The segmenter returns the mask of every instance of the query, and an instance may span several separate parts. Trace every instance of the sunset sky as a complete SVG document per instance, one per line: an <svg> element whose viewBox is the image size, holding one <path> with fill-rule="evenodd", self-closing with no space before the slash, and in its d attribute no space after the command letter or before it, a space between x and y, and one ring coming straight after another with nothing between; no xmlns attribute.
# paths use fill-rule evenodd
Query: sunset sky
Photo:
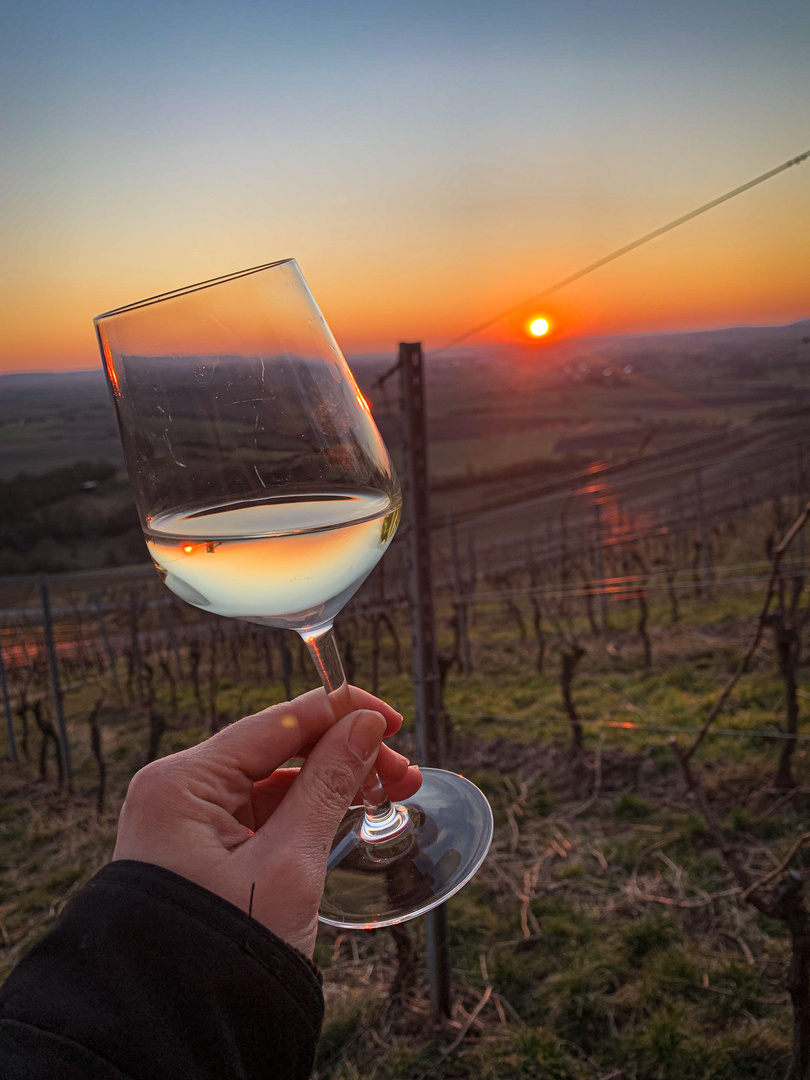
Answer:
<svg viewBox="0 0 810 1080"><path fill-rule="evenodd" d="M423 340L428 350L637 236L810 148L810 4L805 0L612 0L295 0L6 1L0 4L0 371L93 367L99 363L91 318L103 310L190 283L283 257L295 256L345 352L393 350L399 340ZM549 316L556 334L634 332L790 321L810 315L810 161L564 290L534 314ZM523 315L494 327L474 342L506 340L522 335Z"/></svg>

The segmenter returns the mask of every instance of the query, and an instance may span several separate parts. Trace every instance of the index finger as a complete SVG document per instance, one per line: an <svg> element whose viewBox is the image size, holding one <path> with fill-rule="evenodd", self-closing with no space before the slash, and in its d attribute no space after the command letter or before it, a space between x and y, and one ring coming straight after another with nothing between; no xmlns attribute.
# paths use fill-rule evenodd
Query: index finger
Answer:
<svg viewBox="0 0 810 1080"><path fill-rule="evenodd" d="M324 688L318 688L288 702L279 704L237 721L194 749L193 753L198 762L235 768L253 782L263 779L305 747L316 742L336 721ZM354 709L369 709L379 712L386 721L386 736L400 729L402 718L399 713L382 700L359 688L349 687Z"/></svg>

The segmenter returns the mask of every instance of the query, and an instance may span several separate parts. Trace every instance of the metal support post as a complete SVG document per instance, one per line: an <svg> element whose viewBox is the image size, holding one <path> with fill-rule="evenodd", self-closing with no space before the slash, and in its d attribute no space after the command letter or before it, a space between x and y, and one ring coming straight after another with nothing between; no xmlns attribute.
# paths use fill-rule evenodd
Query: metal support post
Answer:
<svg viewBox="0 0 810 1080"><path fill-rule="evenodd" d="M430 994L432 1020L437 1024L451 1016L451 1007L450 962L449 957L447 907L445 902L425 915L425 929L426 957Z"/></svg>
<svg viewBox="0 0 810 1080"><path fill-rule="evenodd" d="M0 688L2 692L4 706L7 724L7 731L10 755L13 761L18 762L18 757L13 720L13 716L10 699L5 665L4 660L2 642L2 631L0 631Z"/></svg>
<svg viewBox="0 0 810 1080"><path fill-rule="evenodd" d="M412 638L417 737L420 761L429 767L440 767L439 713L440 709L438 667L434 620L431 545L422 349L420 344L403 344L399 346L405 416L405 510L410 523L411 591L413 610L413 633Z"/></svg>
<svg viewBox="0 0 810 1080"><path fill-rule="evenodd" d="M46 648L48 656L60 746L59 750L65 779L68 790L72 792L73 783L71 758L65 719L59 670L54 638L52 617L46 574L39 574L38 580L43 616L43 626Z"/></svg>
<svg viewBox="0 0 810 1080"><path fill-rule="evenodd" d="M439 733L440 695L433 602L426 424L423 358L421 343L399 343L399 365L404 409L406 510L410 526L413 672L418 752L420 762L431 767L441 766L441 754ZM450 1015L450 975L446 907L442 905L426 915L427 959L432 1018L437 1021Z"/></svg>
<svg viewBox="0 0 810 1080"><path fill-rule="evenodd" d="M805 481L803 444L800 442L797 447L797 515L801 514L803 508L805 503ZM797 539L798 541L798 556L801 561L800 565L803 566L805 557L805 530L803 527Z"/></svg>

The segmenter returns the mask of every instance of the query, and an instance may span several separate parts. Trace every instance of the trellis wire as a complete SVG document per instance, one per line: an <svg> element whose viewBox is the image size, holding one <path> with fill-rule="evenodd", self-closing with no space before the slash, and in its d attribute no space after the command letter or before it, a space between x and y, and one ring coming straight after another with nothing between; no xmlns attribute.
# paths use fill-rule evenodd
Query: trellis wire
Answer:
<svg viewBox="0 0 810 1080"><path fill-rule="evenodd" d="M671 734L698 734L702 729L697 727L642 723L634 721L590 721L582 718L581 724L587 728L609 728L616 731L643 730ZM483 712L475 715L452 710L453 719L473 721L478 723L505 724L521 724L528 723L568 729L571 721L559 718L519 717L505 717ZM711 727L707 733L716 736L745 737L783 740L787 739L806 742L810 741L810 735L794 735L784 732Z"/></svg>

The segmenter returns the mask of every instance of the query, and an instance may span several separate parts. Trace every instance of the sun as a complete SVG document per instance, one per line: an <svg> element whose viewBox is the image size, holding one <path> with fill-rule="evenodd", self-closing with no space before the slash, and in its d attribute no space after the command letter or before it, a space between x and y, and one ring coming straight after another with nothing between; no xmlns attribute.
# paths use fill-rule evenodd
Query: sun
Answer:
<svg viewBox="0 0 810 1080"><path fill-rule="evenodd" d="M529 331L533 337L542 337L549 331L550 325L547 319L540 317L532 321L529 326Z"/></svg>

